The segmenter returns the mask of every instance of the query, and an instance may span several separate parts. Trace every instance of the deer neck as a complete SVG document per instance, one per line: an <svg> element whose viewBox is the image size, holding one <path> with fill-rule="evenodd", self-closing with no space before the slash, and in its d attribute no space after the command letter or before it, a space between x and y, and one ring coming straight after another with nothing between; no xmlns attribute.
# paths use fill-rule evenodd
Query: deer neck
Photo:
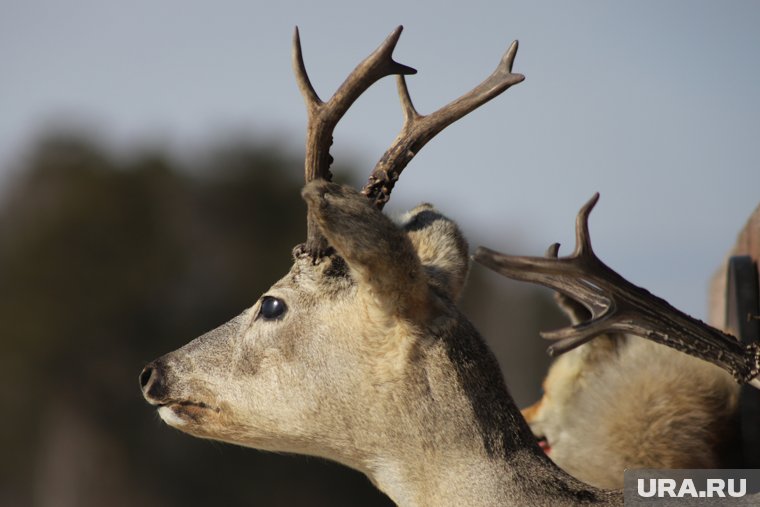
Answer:
<svg viewBox="0 0 760 507"><path fill-rule="evenodd" d="M375 485L384 492L398 505L403 507L481 505L493 505L499 503L494 501L509 497L509 481L505 480L505 469L502 463L484 458L476 453L459 455L443 452L435 456L429 456L429 460L423 463L410 464L407 459L397 457L381 458L374 463L372 472L368 474Z"/></svg>
<svg viewBox="0 0 760 507"><path fill-rule="evenodd" d="M543 454L506 388L498 364L490 351L467 321L460 318L449 332L454 339L443 338L423 346L414 355L415 361L403 383L408 392L393 395L393 408L386 407L396 418L391 433L385 428L361 467L374 483L400 506L562 505L622 503L622 497L587 486L564 473Z"/></svg>
<svg viewBox="0 0 760 507"><path fill-rule="evenodd" d="M563 472L552 463L532 452L523 450L517 452L509 459L484 458L478 455L458 455L454 453L442 453L419 465L412 465L406 460L381 459L376 462L373 471L368 474L373 483L401 507L496 506L540 506L622 505L622 494L618 491L602 491L581 483Z"/></svg>

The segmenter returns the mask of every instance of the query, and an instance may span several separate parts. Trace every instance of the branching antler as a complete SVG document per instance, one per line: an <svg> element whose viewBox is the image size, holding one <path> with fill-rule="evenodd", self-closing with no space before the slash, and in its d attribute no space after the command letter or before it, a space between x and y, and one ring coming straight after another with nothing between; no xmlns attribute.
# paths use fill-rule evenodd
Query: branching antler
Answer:
<svg viewBox="0 0 760 507"><path fill-rule="evenodd" d="M307 183L318 178L329 180L332 178L329 168L333 159L329 153L334 129L342 117L359 96L378 80L392 74L415 74L416 70L392 60L392 53L398 41L403 27L399 26L392 32L378 48L361 62L356 67L327 102L321 100L314 89L307 75L303 59L298 28L296 27L293 38L292 63L297 82L307 107L308 119L305 159L305 179ZM317 257L326 249L325 241L314 224L309 223L305 248L312 256Z"/></svg>
<svg viewBox="0 0 760 507"><path fill-rule="evenodd" d="M474 260L510 278L537 283L554 289L582 303L591 313L591 319L577 325L541 334L545 338L557 341L548 351L552 356L564 353L605 333L627 333L644 337L715 364L730 372L739 383L748 383L760 389L760 350L756 343L746 345L729 335L681 312L664 300L629 282L598 259L592 249L588 227L588 217L600 196L597 192L580 210L576 219L576 247L569 257L557 258L559 244L551 245L545 258L537 257L508 256L483 247L476 249Z"/></svg>
<svg viewBox="0 0 760 507"><path fill-rule="evenodd" d="M422 147L436 135L448 126L505 91L510 87L521 82L526 78L522 74L512 74L512 68L518 47L518 42L514 41L503 56L495 71L480 84L467 93L431 114L421 116L414 107L403 75L397 77L398 90L405 119L401 130L396 139L378 162L362 192L375 202L378 207L382 208L388 200L391 192L402 171Z"/></svg>
<svg viewBox="0 0 760 507"><path fill-rule="evenodd" d="M297 81L307 107L308 121L306 140L305 177L306 182L319 178L331 180L329 168L332 158L329 153L334 129L341 118L359 96L375 82L385 76L392 74L398 74L398 89L404 115L404 123L400 132L390 147L378 162L362 192L366 195L381 209L388 200L394 185L402 171L421 148L443 129L475 109L494 98L513 85L524 81L524 75L511 73L518 46L517 40L511 44L494 72L474 89L428 116L420 115L414 108L403 76L416 73L415 69L396 62L391 58L402 29L399 25L377 49L357 66L327 103L320 100L308 77L303 60L298 29L296 28L293 41L292 62ZM314 259L320 257L327 250L327 244L316 226L309 221L307 241L304 248Z"/></svg>

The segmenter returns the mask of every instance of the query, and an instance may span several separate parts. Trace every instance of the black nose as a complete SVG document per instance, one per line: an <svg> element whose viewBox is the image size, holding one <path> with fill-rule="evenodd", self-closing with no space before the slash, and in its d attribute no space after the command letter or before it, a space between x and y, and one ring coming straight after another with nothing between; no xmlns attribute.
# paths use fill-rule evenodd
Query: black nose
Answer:
<svg viewBox="0 0 760 507"><path fill-rule="evenodd" d="M154 368L148 364L143 370L140 375L140 384L143 391L149 383L154 373Z"/></svg>
<svg viewBox="0 0 760 507"><path fill-rule="evenodd" d="M159 404L166 400L167 394L165 375L165 369L159 359L145 366L139 377L139 381L144 398L151 404Z"/></svg>

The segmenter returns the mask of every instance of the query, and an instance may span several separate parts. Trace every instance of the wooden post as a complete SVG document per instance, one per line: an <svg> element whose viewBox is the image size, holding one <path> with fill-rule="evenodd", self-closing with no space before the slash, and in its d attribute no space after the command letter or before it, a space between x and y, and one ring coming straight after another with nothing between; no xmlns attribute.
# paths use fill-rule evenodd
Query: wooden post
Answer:
<svg viewBox="0 0 760 507"><path fill-rule="evenodd" d="M760 261L760 205L750 217L744 228L740 232L736 244L729 253L728 258L712 280L709 298L709 318L712 324L737 337L745 343L760 341L760 292L758 282L758 265ZM738 459L742 468L760 468L760 391L744 384L741 389L737 422L740 435Z"/></svg>
<svg viewBox="0 0 760 507"><path fill-rule="evenodd" d="M730 332L726 318L726 296L728 273L728 258L745 255L751 257L757 265L760 261L760 205L754 211L739 234L735 245L727 254L726 259L711 280L709 293L708 316L708 323L726 332Z"/></svg>

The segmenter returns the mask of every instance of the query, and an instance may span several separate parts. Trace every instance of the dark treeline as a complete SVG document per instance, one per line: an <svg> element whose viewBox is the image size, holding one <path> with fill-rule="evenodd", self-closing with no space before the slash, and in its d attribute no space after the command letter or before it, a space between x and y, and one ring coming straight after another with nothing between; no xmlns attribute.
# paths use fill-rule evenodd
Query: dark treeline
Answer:
<svg viewBox="0 0 760 507"><path fill-rule="evenodd" d="M2 348L0 359L2 410L0 436L4 459L0 460L0 506L69 506L276 505L390 505L362 475L324 460L269 454L191 438L165 426L140 396L137 377L144 363L221 324L249 306L290 267L290 250L305 238L305 207L300 198L300 159L265 145L240 145L210 148L203 158L210 167L190 167L156 150L125 160L86 138L53 134L33 147L0 203L0 313ZM486 336L490 336L510 379L540 376L541 344L528 349L514 341L519 337L534 343L538 317L552 311L544 293L517 293L476 270L463 304ZM510 317L518 324L507 332L501 330Z"/></svg>

